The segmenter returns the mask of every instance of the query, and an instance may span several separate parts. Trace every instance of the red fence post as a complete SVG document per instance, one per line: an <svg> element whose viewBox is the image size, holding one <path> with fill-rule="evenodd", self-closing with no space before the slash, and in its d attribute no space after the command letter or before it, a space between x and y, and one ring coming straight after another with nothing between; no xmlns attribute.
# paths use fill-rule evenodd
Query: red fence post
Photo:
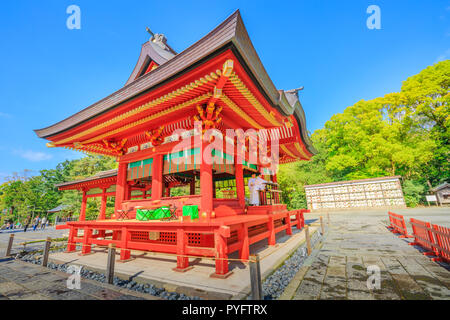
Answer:
<svg viewBox="0 0 450 320"><path fill-rule="evenodd" d="M239 251L239 255L240 259L244 260L248 260L249 258L249 244L248 231L248 227L244 223L241 228L238 231L238 239L241 243L241 248Z"/></svg>
<svg viewBox="0 0 450 320"><path fill-rule="evenodd" d="M439 258L434 258L433 261L444 261L448 263L450 263L450 228L438 225L432 225L434 235L435 235L437 243L436 251L439 256Z"/></svg>
<svg viewBox="0 0 450 320"><path fill-rule="evenodd" d="M189 261L188 257L185 257L186 253L186 249L188 242L188 238L186 234L182 228L178 228L177 231L177 254L180 256L177 256L177 267L172 270L177 271L179 271L184 272L191 269L193 267L189 268Z"/></svg>
<svg viewBox="0 0 450 320"><path fill-rule="evenodd" d="M272 246L276 244L275 230L273 216L269 216L269 220L267 224L269 232L268 243L269 246Z"/></svg>
<svg viewBox="0 0 450 320"><path fill-rule="evenodd" d="M300 224L299 222L300 228L304 228L305 227L304 211L302 209L299 214L299 216ZM305 211L305 212L309 212L310 211Z"/></svg>
<svg viewBox="0 0 450 320"><path fill-rule="evenodd" d="M410 220L413 232L414 242L408 244L411 245L418 245L429 251L422 253L427 256L433 255L437 255L435 247L436 247L436 242L433 235L430 223L412 218Z"/></svg>
<svg viewBox="0 0 450 320"><path fill-rule="evenodd" d="M230 231L229 227L222 230L223 226L218 229L214 230L215 254L215 258L216 258L215 262L216 272L210 276L212 277L225 278L229 276L233 272L229 272L228 263L228 249L226 236L229 236Z"/></svg>
<svg viewBox="0 0 450 320"><path fill-rule="evenodd" d="M92 233L92 229L87 227L84 228L83 242L82 246L82 250L81 254L83 255L90 254L91 252L91 247L90 240Z"/></svg>
<svg viewBox="0 0 450 320"><path fill-rule="evenodd" d="M71 225L69 231L68 242L66 252L74 252L76 249L76 245L74 240L75 236L75 233L77 233L78 229L72 226Z"/></svg>
<svg viewBox="0 0 450 320"><path fill-rule="evenodd" d="M286 234L288 235L292 235L292 230L291 217L290 212L287 212L287 215L285 219L287 225Z"/></svg>
<svg viewBox="0 0 450 320"><path fill-rule="evenodd" d="M296 215L295 213L296 219L296 226L299 231L302 227L301 218L300 219L301 214L301 210L296 210Z"/></svg>
<svg viewBox="0 0 450 320"><path fill-rule="evenodd" d="M131 255L130 249L128 249L128 242L131 236L130 232L128 231L126 227L123 227L121 231L121 244L120 257L120 261L125 261L130 259Z"/></svg>
<svg viewBox="0 0 450 320"><path fill-rule="evenodd" d="M401 234L400 238L409 238L413 236L408 235L408 233L406 225L403 216L388 211L388 215L391 223L391 225L387 227L394 233Z"/></svg>

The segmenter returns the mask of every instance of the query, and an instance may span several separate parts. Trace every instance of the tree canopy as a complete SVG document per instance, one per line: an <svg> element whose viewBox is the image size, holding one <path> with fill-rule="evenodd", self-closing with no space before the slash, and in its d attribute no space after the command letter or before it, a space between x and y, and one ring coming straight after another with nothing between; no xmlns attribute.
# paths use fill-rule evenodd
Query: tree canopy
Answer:
<svg viewBox="0 0 450 320"><path fill-rule="evenodd" d="M347 108L342 113L334 115L323 127L312 134L312 140L318 152L309 163L301 163L282 166L279 174L285 200L293 208L306 205L303 186L310 184L398 175L403 176L403 187L407 204L411 206L417 205L430 188L450 179L449 144L450 110L449 110L450 60L446 60L429 67L404 81L400 92L390 94L368 101L362 100Z"/></svg>
<svg viewBox="0 0 450 320"><path fill-rule="evenodd" d="M67 160L57 165L55 169L41 170L39 175L28 177L26 169L22 175L16 173L0 186L0 208L5 212L1 216L1 223L7 220L19 221L23 222L28 216L46 215L48 211L60 205L66 205L66 210L65 214L78 213L81 205L81 196L78 191L68 191L60 192L55 186L55 184L84 178L91 176L100 171L116 168L116 163L114 158L88 155L89 156L71 161ZM98 215L99 204L98 201L94 200L88 202L87 215Z"/></svg>

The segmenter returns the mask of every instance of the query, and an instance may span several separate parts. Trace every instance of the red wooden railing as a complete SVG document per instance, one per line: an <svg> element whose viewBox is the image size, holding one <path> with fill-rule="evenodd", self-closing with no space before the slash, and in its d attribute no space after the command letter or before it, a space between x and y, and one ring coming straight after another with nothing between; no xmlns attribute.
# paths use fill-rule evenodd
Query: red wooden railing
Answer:
<svg viewBox="0 0 450 320"><path fill-rule="evenodd" d="M414 241L408 244L411 245L417 245L427 250L422 254L429 256L436 256L431 260L435 261L442 261L450 263L450 228L438 225L412 218L410 218L410 222L412 229L412 236L408 235L406 225L403 216L390 212L388 212L391 224L388 228L393 232L401 235L402 238L409 237L414 237Z"/></svg>
<svg viewBox="0 0 450 320"><path fill-rule="evenodd" d="M428 255L435 255L435 242L430 223L412 218L411 217L410 222L413 230L414 242L410 243L410 245L417 245L422 247L428 251L423 254Z"/></svg>
<svg viewBox="0 0 450 320"><path fill-rule="evenodd" d="M410 243L410 245L417 245L422 247L427 251L422 254L429 256L437 256L431 260L435 261L442 261L450 263L450 228L434 224L432 225L428 222L423 221L412 218L410 220L413 230L414 242Z"/></svg>
<svg viewBox="0 0 450 320"><path fill-rule="evenodd" d="M296 225L298 229L304 228L303 210L289 211L286 210L263 215L239 215L231 217L212 219L199 219L187 222L176 220L167 222L161 221L148 221L144 222L131 220L118 221L114 220L88 221L69 222L66 226L69 230L67 252L72 252L76 250L76 244L82 244L81 254L90 254L92 245L106 246L111 243L120 249L120 261L131 259L131 250L151 251L171 254L177 256L177 271L187 270L189 266L189 257L214 257L216 266L216 276L223 276L229 274L228 267L228 255L238 250L240 260L247 261L250 253L249 246L254 243L266 239L269 245L276 245L276 234L284 230L288 235L292 235L292 226ZM79 230L84 230L83 235L79 234ZM295 220L291 219L294 214Z"/></svg>
<svg viewBox="0 0 450 320"><path fill-rule="evenodd" d="M391 212L388 212L390 222L390 226L387 228L390 228L393 233L401 234L400 238L407 238L411 237L408 233L404 219L405 218L401 215L396 214Z"/></svg>

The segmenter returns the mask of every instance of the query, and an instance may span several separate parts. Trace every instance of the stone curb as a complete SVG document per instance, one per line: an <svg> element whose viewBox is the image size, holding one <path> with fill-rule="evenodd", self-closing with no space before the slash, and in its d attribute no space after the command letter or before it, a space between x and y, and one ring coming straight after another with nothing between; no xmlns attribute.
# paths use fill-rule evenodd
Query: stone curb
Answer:
<svg viewBox="0 0 450 320"><path fill-rule="evenodd" d="M127 274L119 272L114 272L114 276L122 280L129 280L130 278L137 283L142 284L150 284L154 286L159 288L163 288L169 292L174 292L188 296L197 296L206 300L227 300L231 299L232 295L224 293L204 290L190 287L177 285L175 284L147 278L139 276L131 276ZM136 291L129 290L124 288L120 288L116 286L100 282L93 280L87 279L85 280L93 281L93 283L100 285L104 285L113 290L118 291L123 290L127 290L134 293ZM105 273L105 270L98 268L89 266L89 267L83 265L87 270L94 271L100 273ZM49 261L58 264L67 264L69 263L60 260L49 257ZM144 294L137 292L135 293L141 294L145 297L149 296L154 297L150 294ZM161 300L164 300L158 297L154 298Z"/></svg>
<svg viewBox="0 0 450 320"><path fill-rule="evenodd" d="M277 300L292 300L296 293L296 292L300 285L306 273L309 269L311 264L317 256L318 252L317 248L322 245L322 241L316 241L315 245L311 254L304 262L303 265L288 285L285 289L283 293ZM317 232L319 232L317 227L311 235L311 236Z"/></svg>
<svg viewBox="0 0 450 320"><path fill-rule="evenodd" d="M304 277L309 268L309 266L302 266L286 288L285 289L283 293L278 299L279 300L291 300L294 296Z"/></svg>
<svg viewBox="0 0 450 320"><path fill-rule="evenodd" d="M287 252L281 257L277 260L275 265L272 269L268 270L261 275L262 281L263 282L264 282L266 278L270 276L274 272L283 265L283 264L293 253L306 242L306 239L304 239L293 248ZM251 286L248 286L245 288L237 294L232 297L231 300L243 300L247 298L251 293ZM317 232L318 232L318 228L316 228L310 233L310 237L311 236ZM301 232L304 230L303 228Z"/></svg>

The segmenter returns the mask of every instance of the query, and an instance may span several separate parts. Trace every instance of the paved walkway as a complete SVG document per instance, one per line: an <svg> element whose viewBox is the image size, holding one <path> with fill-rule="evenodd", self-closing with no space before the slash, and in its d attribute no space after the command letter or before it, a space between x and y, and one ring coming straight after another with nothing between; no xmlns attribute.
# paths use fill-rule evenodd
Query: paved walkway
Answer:
<svg viewBox="0 0 450 320"><path fill-rule="evenodd" d="M450 269L448 265L434 262L422 254L419 248L407 245L413 240L401 239L387 230L383 224L387 224L387 211L381 212L355 212L331 214L331 225L326 231L323 241L313 252L285 291L281 299L293 299L297 300L312 299L362 299L366 300L429 299L450 299ZM367 266L376 266L380 268L381 282L381 289L369 290L367 284L368 275ZM441 220L450 221L450 215L439 212ZM414 211L401 212L407 218L414 217ZM308 214L307 219L317 215ZM427 213L421 212L422 219ZM326 214L322 213L326 222Z"/></svg>
<svg viewBox="0 0 450 320"><path fill-rule="evenodd" d="M14 238L12 254L19 251L23 250L24 246L19 244L21 243L29 241L46 239L47 237L56 238L61 238L68 235L68 230L57 230L53 227L48 227L44 230L37 229L36 231L32 231L32 228L27 230L27 232L23 232L23 230L14 230ZM12 232L9 230L4 230L0 232L0 257L3 256L9 241L10 236ZM27 250L42 249L43 245L42 243L35 243L33 244L29 244L26 246Z"/></svg>
<svg viewBox="0 0 450 320"><path fill-rule="evenodd" d="M68 289L66 284L69 274L53 270L40 266L10 259L0 259L0 300L138 300L159 299L149 295L145 295L98 282L81 278L81 282L80 289Z"/></svg>

